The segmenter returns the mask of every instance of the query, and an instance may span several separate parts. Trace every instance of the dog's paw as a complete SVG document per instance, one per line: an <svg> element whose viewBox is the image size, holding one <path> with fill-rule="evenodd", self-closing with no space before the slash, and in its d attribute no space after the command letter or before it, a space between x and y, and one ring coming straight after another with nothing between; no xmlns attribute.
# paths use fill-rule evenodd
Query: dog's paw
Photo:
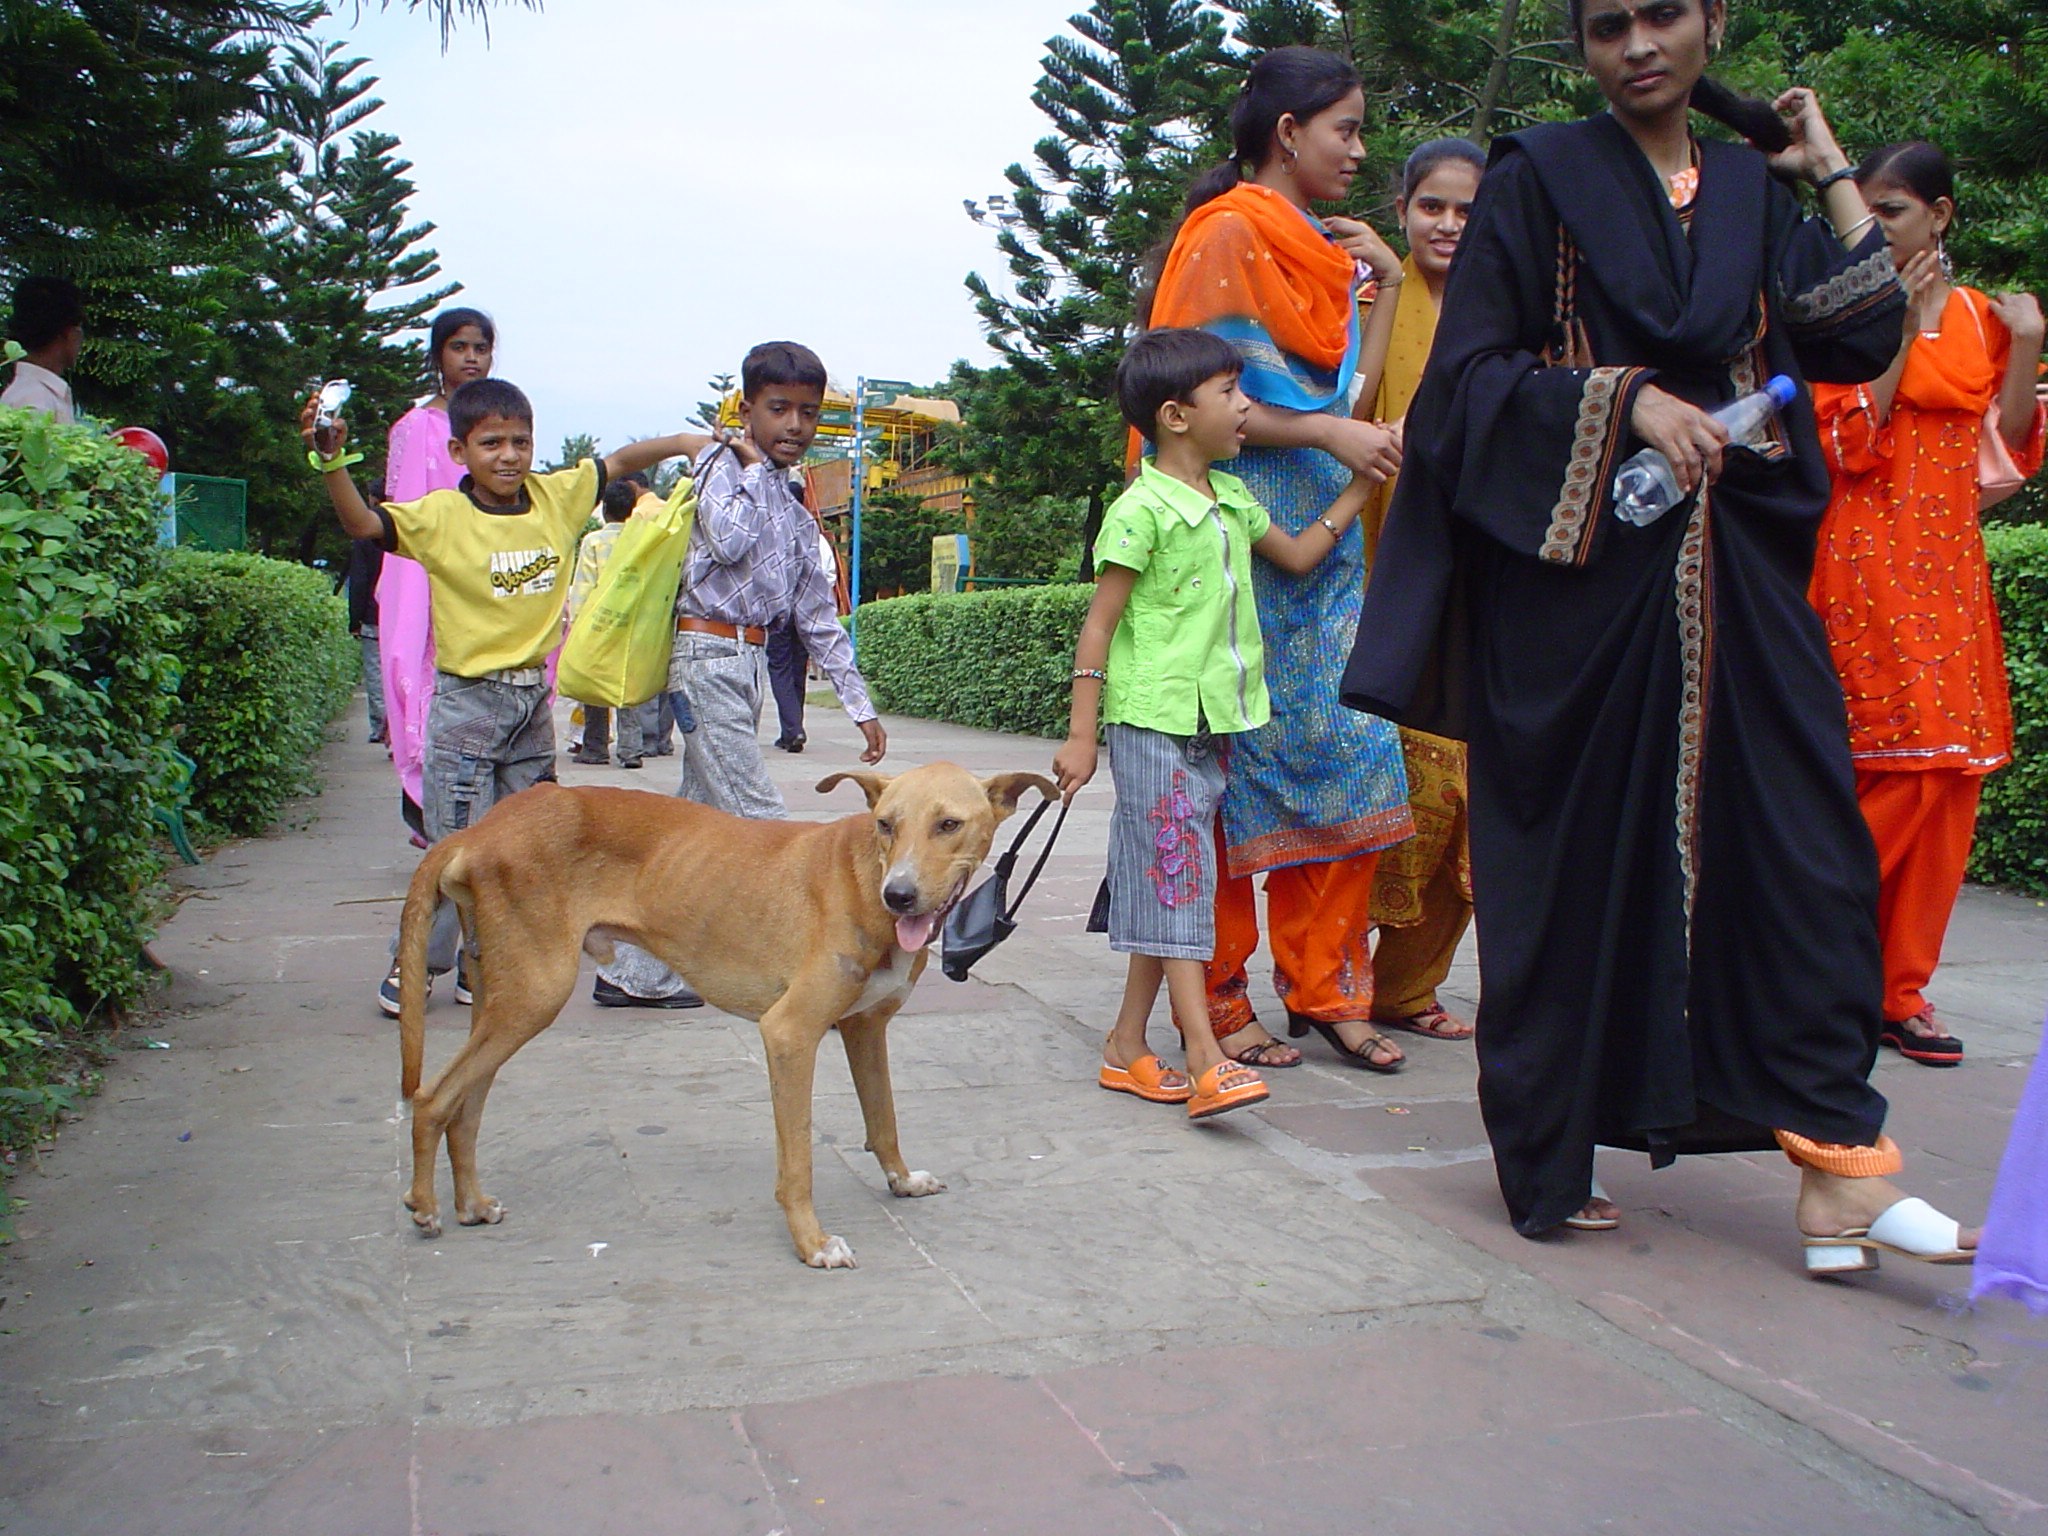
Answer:
<svg viewBox="0 0 2048 1536"><path fill-rule="evenodd" d="M827 1237L822 1247L807 1257L806 1262L810 1267L828 1269L858 1267L852 1248L843 1239L835 1235Z"/></svg>
<svg viewBox="0 0 2048 1536"><path fill-rule="evenodd" d="M412 1212L412 1220L420 1236L426 1239L438 1239L442 1234L442 1225L438 1212L432 1211L423 1212L416 1210Z"/></svg>
<svg viewBox="0 0 2048 1536"><path fill-rule="evenodd" d="M458 1220L462 1225L497 1224L503 1220L506 1209L497 1199L487 1197L472 1209L458 1208Z"/></svg>
<svg viewBox="0 0 2048 1536"><path fill-rule="evenodd" d="M900 1176L890 1175L888 1181L892 1194L904 1198L928 1196L944 1191L947 1186L930 1172L922 1170L914 1170Z"/></svg>

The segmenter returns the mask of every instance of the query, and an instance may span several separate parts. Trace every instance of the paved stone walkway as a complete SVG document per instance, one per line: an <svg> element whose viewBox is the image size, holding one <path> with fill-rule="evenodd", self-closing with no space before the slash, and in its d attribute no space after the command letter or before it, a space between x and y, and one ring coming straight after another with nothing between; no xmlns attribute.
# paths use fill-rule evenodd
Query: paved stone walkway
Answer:
<svg viewBox="0 0 2048 1536"><path fill-rule="evenodd" d="M1603 1154L1601 1176L1626 1211L1621 1232L1525 1242L1503 1220L1476 1111L1470 1046L1404 1038L1413 1065L1393 1079L1345 1070L1316 1042L1263 1108L1205 1126L1093 1087L1098 1042L1120 992L1120 963L1081 929L1107 833L1108 776L1083 795L1021 932L962 985L930 973L891 1032L905 1153L951 1186L934 1200L893 1201L868 1156L842 1058L820 1057L818 1208L861 1256L858 1271L810 1272L792 1258L773 1195L773 1145L758 1033L725 1015L598 1011L584 992L499 1078L480 1146L487 1185L511 1210L504 1224L421 1241L396 1202L410 1141L396 1101L396 1032L370 1002L411 862L383 754L352 739L327 751L328 790L278 835L229 847L178 881L185 898L156 948L177 975L162 1015L131 1031L85 1117L14 1190L29 1202L0 1261L0 1532L35 1533L838 1536L872 1533L1427 1533L2048 1531L2048 1328L2015 1309L1959 1311L1967 1273L1899 1263L1847 1285L1805 1281L1790 1215L1795 1174L1775 1155L1694 1159L1654 1175L1642 1159ZM1937 994L1972 1056L1960 1072L1881 1065L1914 1189L1968 1216L1981 1212L2048 996L2048 912L2040 903L1971 890L1959 912ZM978 770L1046 766L1049 743L892 720L892 766L950 757ZM856 735L835 711L814 709L810 751L771 760L801 814L847 814L858 793L811 794L816 778L854 762ZM457 1043L467 1015L443 995L430 1011L429 1070ZM567 765L564 779L671 786L669 761L636 775ZM1468 953L1450 993L1469 1012L1477 977Z"/></svg>

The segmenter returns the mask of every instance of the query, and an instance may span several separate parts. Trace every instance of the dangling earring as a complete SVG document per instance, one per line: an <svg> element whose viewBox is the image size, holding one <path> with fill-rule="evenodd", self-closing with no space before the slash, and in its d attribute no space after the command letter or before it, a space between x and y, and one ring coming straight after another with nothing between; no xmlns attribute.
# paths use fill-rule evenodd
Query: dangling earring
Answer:
<svg viewBox="0 0 2048 1536"><path fill-rule="evenodd" d="M1283 148L1283 160L1282 169L1284 174L1294 175L1296 167L1296 153L1290 148Z"/></svg>
<svg viewBox="0 0 2048 1536"><path fill-rule="evenodd" d="M1937 260L1944 282L1953 285L1955 277L1954 265L1945 245L1945 235L1937 234Z"/></svg>

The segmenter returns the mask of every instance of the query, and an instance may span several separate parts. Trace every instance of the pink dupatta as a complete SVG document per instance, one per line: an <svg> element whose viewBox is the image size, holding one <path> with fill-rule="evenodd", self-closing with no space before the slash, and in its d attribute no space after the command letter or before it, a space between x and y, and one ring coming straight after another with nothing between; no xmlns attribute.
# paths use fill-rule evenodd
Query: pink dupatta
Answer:
<svg viewBox="0 0 2048 1536"><path fill-rule="evenodd" d="M392 756L405 794L416 804L421 800L427 718L434 690L435 668L427 573L416 561L387 553L378 585L379 645ZM411 501L438 489L456 489L464 472L449 456L450 427L446 412L423 404L407 412L389 431L385 500Z"/></svg>

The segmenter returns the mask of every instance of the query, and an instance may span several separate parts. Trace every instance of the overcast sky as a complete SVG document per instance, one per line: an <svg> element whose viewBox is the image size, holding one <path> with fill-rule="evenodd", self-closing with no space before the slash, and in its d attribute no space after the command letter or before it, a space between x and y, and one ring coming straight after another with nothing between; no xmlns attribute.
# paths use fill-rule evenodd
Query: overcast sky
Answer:
<svg viewBox="0 0 2048 1536"><path fill-rule="evenodd" d="M787 337L815 347L838 382L859 375L931 383L957 358L989 359L962 278L976 268L995 281L1002 270L989 228L969 221L961 201L1004 190L1003 168L1028 156L1050 124L1029 102L1045 44L1085 0L550 0L544 12L495 11L488 40L473 22L458 29L444 57L435 24L422 12L341 11L321 29L368 58L386 107L366 124L400 136L415 179L414 215L432 220L444 271L499 322L498 371L533 396L545 455L569 432L591 431L606 446L683 426L711 374L734 370L751 343Z"/></svg>

